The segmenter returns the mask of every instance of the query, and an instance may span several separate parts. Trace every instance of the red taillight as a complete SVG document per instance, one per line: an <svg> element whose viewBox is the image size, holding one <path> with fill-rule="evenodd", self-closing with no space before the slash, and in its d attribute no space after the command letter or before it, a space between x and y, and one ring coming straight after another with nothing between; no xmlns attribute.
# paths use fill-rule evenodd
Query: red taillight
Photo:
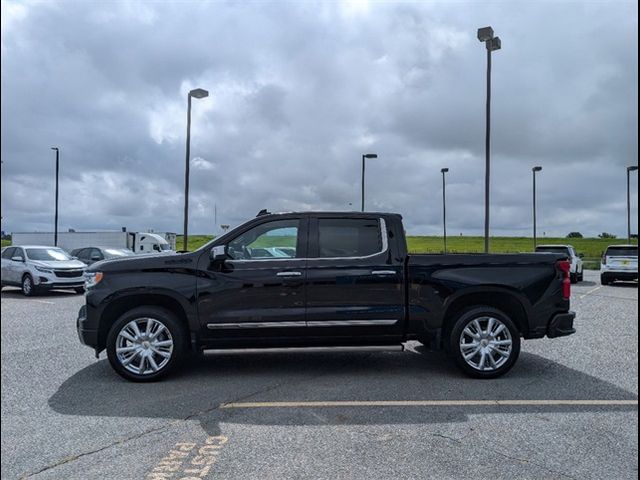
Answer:
<svg viewBox="0 0 640 480"><path fill-rule="evenodd" d="M571 263L566 260L561 260L556 263L556 268L563 273L562 286L562 290L563 298L567 300L570 298L571 292L571 288L570 273Z"/></svg>

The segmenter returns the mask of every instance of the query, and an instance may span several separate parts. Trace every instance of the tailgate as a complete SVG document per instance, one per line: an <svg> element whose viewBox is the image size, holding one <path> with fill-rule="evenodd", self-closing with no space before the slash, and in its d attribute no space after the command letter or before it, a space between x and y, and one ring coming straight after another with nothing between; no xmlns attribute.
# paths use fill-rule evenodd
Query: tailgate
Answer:
<svg viewBox="0 0 640 480"><path fill-rule="evenodd" d="M623 270L638 270L638 258L633 256L605 256L605 263L610 267Z"/></svg>

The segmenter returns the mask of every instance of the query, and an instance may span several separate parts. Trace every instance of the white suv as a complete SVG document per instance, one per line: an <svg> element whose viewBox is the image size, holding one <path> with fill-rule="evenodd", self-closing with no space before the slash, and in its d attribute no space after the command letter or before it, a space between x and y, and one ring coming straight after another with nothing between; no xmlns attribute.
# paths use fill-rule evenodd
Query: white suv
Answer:
<svg viewBox="0 0 640 480"><path fill-rule="evenodd" d="M602 256L600 273L602 285L607 285L617 280L638 280L638 249L637 245L613 245L608 247L603 256Z"/></svg>
<svg viewBox="0 0 640 480"><path fill-rule="evenodd" d="M84 273L87 266L82 262L72 257L65 251L57 247L37 246L24 246L14 247L10 246L2 249L1 258L1 286L13 285L21 287L24 296L32 296L45 289L72 289L79 293L84 292Z"/></svg>
<svg viewBox="0 0 640 480"><path fill-rule="evenodd" d="M582 254L577 254L573 246L569 245L538 245L535 250L536 252L547 253L558 253L567 255L567 256L571 263L570 272L570 277L571 283L576 283L583 280L583 267Z"/></svg>

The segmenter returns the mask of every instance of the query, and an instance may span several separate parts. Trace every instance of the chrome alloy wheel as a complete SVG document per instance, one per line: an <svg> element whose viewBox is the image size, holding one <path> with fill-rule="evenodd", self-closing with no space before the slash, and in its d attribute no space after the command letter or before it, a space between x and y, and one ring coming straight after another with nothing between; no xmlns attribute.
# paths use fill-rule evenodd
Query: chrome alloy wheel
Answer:
<svg viewBox="0 0 640 480"><path fill-rule="evenodd" d="M127 370L138 375L147 375L155 373L164 368L170 360L173 352L173 339L169 330L162 322L152 318L137 318L126 324L119 332L116 341L116 356L121 365Z"/></svg>
<svg viewBox="0 0 640 480"><path fill-rule="evenodd" d="M496 370L506 363L511 356L513 344L511 334L505 324L496 318L488 316L482 316L474 319L467 324L460 335L459 346L461 354L467 364L478 371L491 371Z"/></svg>

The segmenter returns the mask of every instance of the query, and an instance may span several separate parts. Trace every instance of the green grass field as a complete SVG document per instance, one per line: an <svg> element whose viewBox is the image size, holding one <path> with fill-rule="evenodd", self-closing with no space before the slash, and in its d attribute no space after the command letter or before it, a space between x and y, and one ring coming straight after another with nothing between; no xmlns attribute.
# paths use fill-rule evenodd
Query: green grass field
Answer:
<svg viewBox="0 0 640 480"><path fill-rule="evenodd" d="M576 239L556 238L538 238L538 244L572 244L578 253L584 254L585 268L598 269L600 257L608 245L626 243L626 239L611 239L589 238ZM526 237L493 237L490 241L490 251L494 253L510 253L529 252L533 251L533 239ZM456 236L447 238L448 253L481 253L484 248L484 241L483 237ZM443 238L436 236L410 236L407 239L409 251L413 253L441 253L443 249ZM188 246L190 251L198 248L214 237L206 235L189 236ZM182 237L178 236L178 249L182 249ZM637 244L635 238L632 243Z"/></svg>
<svg viewBox="0 0 640 480"><path fill-rule="evenodd" d="M584 254L585 268L599 269L599 258L608 245L626 243L626 239L611 239L589 238L576 239L556 238L539 238L538 244L572 244L578 252ZM522 237L493 237L490 241L490 251L496 253L508 253L529 252L533 251L533 243L532 238ZM484 245L483 237L456 236L448 238L448 253L479 253L483 251ZM441 253L443 249L443 237L431 236L408 236L408 247L411 253ZM190 235L188 241L188 250L193 251L214 238L210 235ZM182 236L178 236L176 245L178 250L182 250ZM2 247L9 245L10 241L2 239ZM637 245L637 238L632 242ZM266 244L261 246L271 246Z"/></svg>

